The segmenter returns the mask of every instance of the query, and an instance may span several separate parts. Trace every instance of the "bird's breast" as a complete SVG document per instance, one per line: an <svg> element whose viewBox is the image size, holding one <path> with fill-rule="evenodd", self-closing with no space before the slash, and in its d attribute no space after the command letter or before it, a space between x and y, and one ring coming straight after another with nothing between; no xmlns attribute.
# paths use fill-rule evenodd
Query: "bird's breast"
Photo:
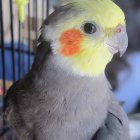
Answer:
<svg viewBox="0 0 140 140"><path fill-rule="evenodd" d="M41 120L42 121L39 121L37 119L38 125L42 127L42 131L46 137L46 139L53 140L60 140L64 139L71 140L87 140L91 138L101 125L105 119L107 114L108 102L109 104L110 91L108 83L104 77L104 75L102 79L102 76L94 80L91 78L78 78L75 76L69 76L64 74L58 73L53 77L54 76L50 75L54 73L49 73L45 82L46 86L46 90L42 92L47 95L43 96L42 95L44 102L43 100L43 105L41 105L38 109L37 114Z"/></svg>

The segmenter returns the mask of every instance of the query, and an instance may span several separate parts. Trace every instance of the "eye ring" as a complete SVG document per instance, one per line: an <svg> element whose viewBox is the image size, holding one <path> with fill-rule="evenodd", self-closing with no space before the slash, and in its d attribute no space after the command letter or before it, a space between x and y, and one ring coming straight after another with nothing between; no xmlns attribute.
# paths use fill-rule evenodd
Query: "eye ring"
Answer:
<svg viewBox="0 0 140 140"><path fill-rule="evenodd" d="M85 25L82 26L83 31L87 34L94 34L97 30L97 28L95 24L91 22L87 22L83 24Z"/></svg>

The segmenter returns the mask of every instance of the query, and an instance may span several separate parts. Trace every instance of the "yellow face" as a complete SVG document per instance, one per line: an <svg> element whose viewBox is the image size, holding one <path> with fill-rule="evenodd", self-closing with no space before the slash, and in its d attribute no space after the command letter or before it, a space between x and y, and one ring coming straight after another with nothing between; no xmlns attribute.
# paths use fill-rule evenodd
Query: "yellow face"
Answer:
<svg viewBox="0 0 140 140"><path fill-rule="evenodd" d="M105 37L101 37L100 39L96 39L96 41L95 42L93 38L87 37L80 30L76 29L69 29L64 32L60 38L60 42L61 46L59 50L61 55L62 55L64 58L65 56L72 66L74 71L76 71L82 75L97 76L102 73L103 73L107 63L112 59L113 54L111 54L109 50L105 44Z"/></svg>
<svg viewBox="0 0 140 140"><path fill-rule="evenodd" d="M113 56L113 53L109 50L108 46L107 41L117 34L115 33L121 31L122 28L118 28L117 26L124 26L125 28L125 18L123 13L121 9L115 4L110 0L88 0L80 4L75 2L74 5L80 11L77 17L76 16L72 16L65 21L65 22L58 25L59 29L59 36L58 41L60 46L57 51L59 55L60 55L65 58L69 62L72 67L72 69L78 73L83 74L81 75L93 76L95 77L103 73L104 73L106 65L110 62Z"/></svg>

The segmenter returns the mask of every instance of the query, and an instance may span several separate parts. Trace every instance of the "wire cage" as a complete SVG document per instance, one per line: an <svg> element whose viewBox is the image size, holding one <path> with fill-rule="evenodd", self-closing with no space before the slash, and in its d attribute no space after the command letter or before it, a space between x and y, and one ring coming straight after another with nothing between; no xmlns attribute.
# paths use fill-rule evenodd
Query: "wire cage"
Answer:
<svg viewBox="0 0 140 140"><path fill-rule="evenodd" d="M15 133L8 126L7 127L3 118L3 106L4 104L3 99L4 95L9 87L13 84L12 83L18 80L24 76L29 70L31 67L34 57L34 52L37 44L38 32L38 31L42 24L45 18L49 15L50 11L50 4L49 0L29 0L29 2L27 6L25 6L25 15L26 19L23 24L20 22L18 14L18 8L16 4L15 4L13 0L0 0L0 111L1 109L0 116L0 140L17 140Z"/></svg>

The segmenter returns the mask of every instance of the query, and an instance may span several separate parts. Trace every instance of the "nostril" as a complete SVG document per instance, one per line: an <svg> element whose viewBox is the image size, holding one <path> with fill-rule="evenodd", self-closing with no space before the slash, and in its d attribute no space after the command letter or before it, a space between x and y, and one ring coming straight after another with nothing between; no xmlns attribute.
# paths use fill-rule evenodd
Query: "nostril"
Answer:
<svg viewBox="0 0 140 140"><path fill-rule="evenodd" d="M117 26L115 30L116 33L120 33L124 31L124 26L120 24L118 25Z"/></svg>

